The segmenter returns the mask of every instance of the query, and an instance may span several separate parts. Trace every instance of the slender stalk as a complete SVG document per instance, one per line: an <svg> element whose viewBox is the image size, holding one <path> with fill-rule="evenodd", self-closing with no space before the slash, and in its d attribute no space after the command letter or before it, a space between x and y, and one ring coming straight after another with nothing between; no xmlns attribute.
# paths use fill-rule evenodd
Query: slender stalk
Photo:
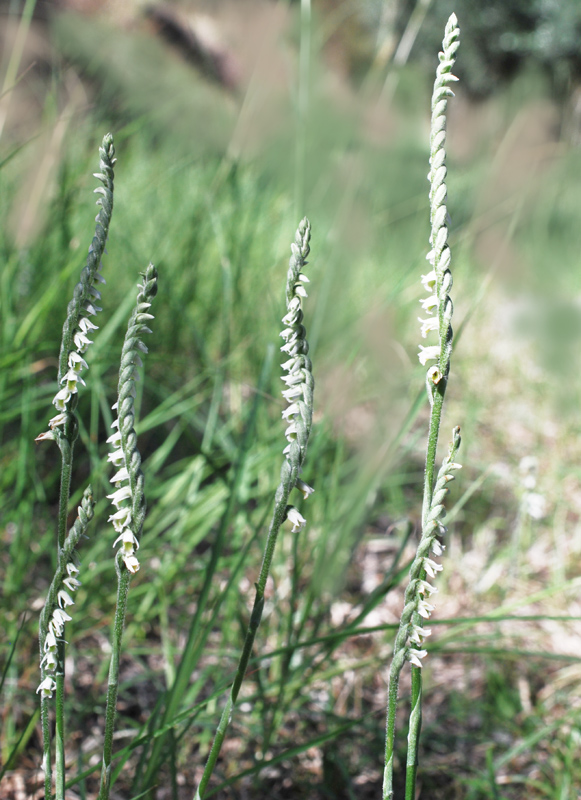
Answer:
<svg viewBox="0 0 581 800"><path fill-rule="evenodd" d="M103 752L101 780L99 799L108 797L110 789L113 739L119 683L119 668L122 639L127 607L127 601L131 574L127 569L123 569L120 563L122 554L118 554L116 561L116 570L118 577L118 585L112 642L112 647L108 677L108 681Z"/></svg>
<svg viewBox="0 0 581 800"><path fill-rule="evenodd" d="M295 241L291 246L292 254L289 264L286 293L287 313L282 322L287 326L281 335L287 342L281 349L292 357L282 367L290 373L282 379L289 386L282 394L291 405L283 413L283 418L290 423L286 433L288 444L284 451L286 457L282 464L279 485L275 493L273 513L264 550L253 606L233 684L227 698L201 779L195 794L195 800L203 798L221 750L252 652L253 646L264 608L266 585L281 525L288 518L293 524L293 532L304 526L305 521L295 508L287 504L290 493L296 485L306 497L313 490L301 481L299 477L306 451L312 420L314 383L302 319L301 298L307 295L302 284L309 281L302 272L310 249L310 223L304 218L297 231Z"/></svg>
<svg viewBox="0 0 581 800"><path fill-rule="evenodd" d="M141 365L140 355L148 351L141 339L142 334L151 332L146 323L154 317L149 313L151 303L157 292L157 271L151 263L143 274L135 307L129 321L122 351L118 389L118 400L114 407L118 412L118 419L112 424L115 431L108 441L116 448L108 458L119 470L111 479L117 489L109 497L117 510L109 519L116 531L120 534L115 543L122 542L115 561L118 585L108 682L106 713L99 800L105 800L109 797L111 778L112 750L119 680L119 669L122 640L127 608L127 601L131 575L140 568L136 553L140 541L146 510L143 473L141 469L141 458L137 445L134 407L136 367Z"/></svg>
<svg viewBox="0 0 581 800"><path fill-rule="evenodd" d="M438 344L420 348L419 358L423 365L432 360L437 362L426 371L426 386L431 408L426 455L422 512L422 533L416 555L410 569L410 579L404 596L404 608L395 642L389 680L383 800L393 799L393 770L396 714L400 673L407 659L412 663L412 686L406 766L406 800L414 800L417 773L422 694L421 659L428 653L420 647L430 631L421 627L422 618L428 619L433 608L427 598L437 590L426 581L426 576L432 577L443 568L429 558L430 549L439 556L443 549L435 536L446 532L441 520L444 514L443 500L448 490L447 483L454 478L451 471L460 467L452 461L460 444L459 428L454 429L452 444L434 485L435 464L442 410L449 372L453 333L451 325L453 306L449 294L452 284L446 222L447 213L446 200L445 132L447 98L453 95L447 84L456 79L451 73L459 43L459 30L456 17L453 13L447 23L432 98L432 114L430 150L430 210L431 224L429 261L433 269L421 279L424 287L431 295L421 303L429 318L422 321L422 337L431 331L438 331Z"/></svg>

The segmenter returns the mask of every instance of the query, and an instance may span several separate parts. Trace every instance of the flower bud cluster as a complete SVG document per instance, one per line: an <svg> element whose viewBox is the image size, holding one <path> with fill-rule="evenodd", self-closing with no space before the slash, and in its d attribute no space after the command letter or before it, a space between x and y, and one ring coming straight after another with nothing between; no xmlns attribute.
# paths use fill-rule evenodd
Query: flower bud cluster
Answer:
<svg viewBox="0 0 581 800"><path fill-rule="evenodd" d="M422 536L416 556L410 570L410 583L406 592L406 606L409 610L407 621L410 645L407 650L406 657L413 664L418 667L422 666L421 660L428 654L422 647L424 639L431 634L431 629L422 627L413 620L416 615L427 621L435 607L430 601L431 596L438 591L426 578L434 579L444 567L429 557L430 552L440 557L445 549L437 537L445 534L447 530L442 521L445 513L443 502L449 490L448 485L455 477L453 472L462 466L453 460L461 443L460 430L457 426L453 431L453 440L448 454L444 460L438 474L428 514L424 523Z"/></svg>
<svg viewBox="0 0 581 800"><path fill-rule="evenodd" d="M102 298L98 286L106 282L101 274L102 264L101 259L105 249L113 206L114 148L111 135L107 133L100 148L100 172L93 175L103 183L94 192L100 195L96 202L101 208L96 217L96 230L88 252L87 262L81 273L80 280L75 289L67 310L59 359L59 389L52 402L58 412L49 422L50 430L37 436L36 441L58 439L68 419L68 415L74 408L79 385L86 385L80 374L89 367L83 357L92 343L89 337L98 327L89 319L103 309L96 304Z"/></svg>
<svg viewBox="0 0 581 800"><path fill-rule="evenodd" d="M44 697L51 698L53 692L56 688L54 677L58 662L57 657L58 640L63 638L64 630L64 624L73 618L64 610L75 603L71 596L82 584L77 578L79 570L73 561L69 561L66 566L67 576L62 582L62 588L58 591L57 598L58 605L54 610L50 619L44 643L44 653L40 663L45 675L37 690Z"/></svg>
<svg viewBox="0 0 581 800"><path fill-rule="evenodd" d="M113 448L107 459L118 469L111 479L116 490L108 497L117 510L108 518L118 535L113 545L120 543L120 554L126 568L132 573L138 572L140 566L136 553L145 514L144 482L135 429L134 401L136 393L135 383L138 378L137 368L142 366L141 354L145 354L149 351L140 338L144 333L152 333L146 323L155 318L149 312L151 301L157 292L157 271L151 263L143 275L143 283L138 285L139 291L136 305L130 318L122 352L118 391L118 400L113 407L119 414L112 424L114 431L107 441Z"/></svg>
<svg viewBox="0 0 581 800"><path fill-rule="evenodd" d="M428 177L430 184L430 201L431 219L430 252L426 255L432 269L422 277L422 285L428 296L420 301L426 319L419 318L423 339L431 332L438 332L439 344L420 347L418 356L422 366L433 360L437 362L428 369L427 378L430 400L432 387L447 377L452 346L452 332L451 323L453 307L449 294L452 286L452 278L450 270L451 254L447 243L448 231L446 222L448 215L446 203L447 192L445 156L447 99L454 95L447 84L458 79L451 73L459 43L459 30L456 17L452 15L448 23L443 44L443 51L439 55L439 62L432 100L430 171Z"/></svg>
<svg viewBox="0 0 581 800"><path fill-rule="evenodd" d="M288 443L283 452L289 463L295 462L299 473L305 456L308 438L312 423L314 382L311 361L308 355L309 347L303 322L302 300L308 296L304 284L309 283L309 279L303 272L310 249L309 243L311 230L309 221L305 218L301 221L291 248L291 254L287 279L287 312L282 321L285 327L280 335L286 341L280 350L291 357L281 366L286 373L281 379L286 384L282 394L288 405L281 414L287 426L285 434ZM289 504L287 508L287 517L293 524L293 532L299 531L307 522L296 508ZM295 485L302 493L305 499L315 490L298 478Z"/></svg>

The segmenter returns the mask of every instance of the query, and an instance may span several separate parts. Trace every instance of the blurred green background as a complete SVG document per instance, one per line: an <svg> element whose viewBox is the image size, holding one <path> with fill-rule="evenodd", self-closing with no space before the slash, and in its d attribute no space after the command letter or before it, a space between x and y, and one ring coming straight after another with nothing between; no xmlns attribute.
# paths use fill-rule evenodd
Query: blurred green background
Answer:
<svg viewBox="0 0 581 800"><path fill-rule="evenodd" d="M304 508L307 531L282 536L257 654L215 782L220 797L377 798L381 787L385 682L407 563L417 537L427 416L423 368L418 364L420 275L427 270L430 91L446 19L455 10L461 30L456 97L449 103L448 160L456 341L442 433L442 453L454 424L463 427L462 472L449 501L449 535L427 664L421 798L578 798L581 776L576 756L581 738L580 474L579 407L581 396L581 8L577 1L319 0L296 2L16 2L0 2L0 431L0 514L2 599L2 798L37 790L41 753L34 690L38 682L37 616L52 575L59 468L56 447L33 443L51 415L62 321L92 235L97 148L105 132L113 132L117 151L115 208L103 273L107 281L80 412L81 432L73 481L75 505L90 478L98 501L97 520L80 554L85 575L69 631L70 771L82 775L71 797L93 797L114 593L113 533L108 527L106 445L122 338L140 270L153 260L160 284L139 402L140 436L150 509L141 552L142 569L131 591L119 720L120 796L191 797L239 648L282 456L279 338L290 241L303 214L314 227L305 315L316 381L316 419L303 478L317 489ZM189 683L182 697L171 696L181 669Z"/></svg>

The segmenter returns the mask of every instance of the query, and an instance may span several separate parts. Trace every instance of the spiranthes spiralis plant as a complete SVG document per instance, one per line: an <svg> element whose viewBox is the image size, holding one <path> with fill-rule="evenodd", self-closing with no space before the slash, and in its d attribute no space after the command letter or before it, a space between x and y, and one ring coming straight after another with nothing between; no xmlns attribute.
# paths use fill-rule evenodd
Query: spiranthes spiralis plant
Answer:
<svg viewBox="0 0 581 800"><path fill-rule="evenodd" d="M78 435L78 421L76 413L79 387L84 385L82 374L88 367L83 356L92 343L88 336L98 328L91 320L101 309L97 304L101 297L97 285L105 283L101 273L101 260L105 249L113 207L115 151L111 134L106 134L99 149L100 171L94 174L103 185L94 190L99 196L95 231L85 264L68 306L62 334L58 371L58 390L53 400L57 413L49 422L49 430L39 435L35 441L54 440L61 451L61 474L57 531L57 573L50 589L55 588L58 607L51 608L48 599L45 609L50 618L41 619L40 638L42 680L39 687L43 733L43 765L45 773L45 795L50 798L52 791L51 748L48 700L56 693L55 712L55 787L57 800L64 800L65 767L64 758L64 673L65 656L64 623L71 618L63 608L72 603L72 599L63 586L73 592L78 586L74 550L92 515L92 503L88 489L79 511L81 532L76 524L66 539L66 526L70 493L74 446ZM68 578L63 577L68 568Z"/></svg>
<svg viewBox="0 0 581 800"><path fill-rule="evenodd" d="M411 568L389 674L383 800L393 799L393 775L396 714L400 674L406 661L411 662L412 686L406 766L405 800L414 800L417 769L422 697L422 659L428 654L422 644L431 631L423 626L434 608L429 599L437 590L429 583L443 567L429 556L441 556L444 548L437 537L446 533L442 520L445 513L443 501L448 491L447 485L454 478L453 471L461 467L454 460L460 444L460 429L455 427L449 451L434 482L436 452L443 404L449 376L453 334L451 324L453 305L449 294L452 284L450 249L448 245L446 172L445 157L447 99L454 95L447 84L458 79L451 73L459 43L459 29L456 16L452 14L447 23L433 91L430 143L430 170L428 175L431 225L429 261L431 269L422 279L423 287L430 295L420 303L428 319L420 319L422 338L435 331L439 343L420 348L419 359L422 365L435 361L427 370L426 379L427 394L431 406L424 477L421 538Z"/></svg>
<svg viewBox="0 0 581 800"><path fill-rule="evenodd" d="M300 478L312 424L314 382L308 344L303 320L302 299L308 297L304 284L310 281L303 272L310 250L311 225L305 217L298 228L292 245L286 287L286 300L287 312L282 321L285 327L280 334L285 343L280 350L290 357L281 365L286 374L281 378L287 387L281 392L289 406L281 413L287 427L285 433L287 444L283 451L285 457L281 469L280 482L274 496L274 508L264 549L262 563L258 579L255 585L256 593L242 651L232 686L219 722L206 764L195 795L195 800L203 798L217 761L246 671L264 608L266 586L281 525L288 519L294 533L305 526L306 520L294 505L288 503L291 491L296 487L306 498L315 491Z"/></svg>
<svg viewBox="0 0 581 800"><path fill-rule="evenodd" d="M154 317L149 312L151 302L157 293L157 269L150 263L142 277L135 307L130 318L122 350L118 388L118 398L113 407L119 417L111 424L115 432L107 439L113 450L107 458L117 470L111 479L116 490L108 497L117 510L108 518L118 535L113 545L120 543L115 562L118 583L108 683L103 753L99 800L105 800L109 797L111 773L112 749L119 680L119 668L122 639L127 607L127 601L131 575L138 571L140 566L136 554L141 536L146 512L146 502L143 473L141 469L141 458L137 445L134 404L136 390L137 368L142 366L141 354L148 351L141 337L152 330L146 324Z"/></svg>

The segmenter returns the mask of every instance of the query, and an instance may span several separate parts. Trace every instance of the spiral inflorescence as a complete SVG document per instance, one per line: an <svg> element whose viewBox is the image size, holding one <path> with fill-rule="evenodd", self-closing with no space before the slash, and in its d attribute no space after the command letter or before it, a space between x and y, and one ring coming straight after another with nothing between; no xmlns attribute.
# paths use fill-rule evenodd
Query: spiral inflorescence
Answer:
<svg viewBox="0 0 581 800"><path fill-rule="evenodd" d="M126 568L131 572L139 570L139 562L136 555L146 510L143 473L141 469L141 458L137 445L134 408L136 373L136 368L142 366L141 355L149 352L141 339L144 333L152 333L147 324L154 317L149 312L152 300L157 292L157 269L150 263L143 277L135 308L129 321L122 352L118 389L118 400L112 408L118 412L118 418L111 424L115 431L107 440L115 449L107 458L118 470L111 479L116 491L108 496L117 510L109 518L119 535L114 544L121 542L121 556Z"/></svg>
<svg viewBox="0 0 581 800"><path fill-rule="evenodd" d="M420 346L419 359L424 366L430 361L437 361L428 370L427 377L428 393L431 402L435 386L448 377L453 335L451 324L453 305L449 294L452 286L452 276L450 271L451 255L448 244L446 166L446 112L448 98L454 96L448 84L458 79L451 73L455 60L455 55L459 45L459 30L456 16L452 14L448 21L443 42L443 52L439 52L439 60L432 98L432 111L430 145L430 170L428 176L430 183L430 214L431 220L430 251L426 257L432 267L427 275L422 276L422 284L429 296L420 301L427 318L421 320L421 334L424 339L430 331L438 332L438 345Z"/></svg>
<svg viewBox="0 0 581 800"><path fill-rule="evenodd" d="M295 240L291 245L291 255L287 277L286 296L287 312L282 321L285 327L280 334L285 343L280 350L291 357L281 366L287 374L281 378L287 387L281 392L288 405L282 413L283 420L288 424L285 434L288 443L283 452L290 467L297 476L294 486L307 498L314 490L298 477L305 457L308 439L312 424L314 383L311 360L308 356L309 347L303 322L302 300L308 296L304 284L310 281L303 271L310 251L311 225L306 217L301 221L295 236ZM295 506L287 506L287 518L293 523L293 530L298 530L304 526L305 520Z"/></svg>
<svg viewBox="0 0 581 800"><path fill-rule="evenodd" d="M89 319L102 310L96 303L102 298L97 286L106 282L100 271L102 267L101 259L105 249L113 207L115 151L112 134L106 134L99 149L100 159L100 172L93 174L104 184L93 191L100 195L96 202L100 209L95 219L96 223L95 233L90 246L86 262L67 308L67 313L63 329L59 361L58 379L59 389L53 400L58 413L49 422L49 431L38 435L37 441L53 439L59 440L63 435L66 425L74 419L73 414L77 401L79 384L86 385L80 373L89 368L83 356L93 342L88 338L98 327Z"/></svg>

